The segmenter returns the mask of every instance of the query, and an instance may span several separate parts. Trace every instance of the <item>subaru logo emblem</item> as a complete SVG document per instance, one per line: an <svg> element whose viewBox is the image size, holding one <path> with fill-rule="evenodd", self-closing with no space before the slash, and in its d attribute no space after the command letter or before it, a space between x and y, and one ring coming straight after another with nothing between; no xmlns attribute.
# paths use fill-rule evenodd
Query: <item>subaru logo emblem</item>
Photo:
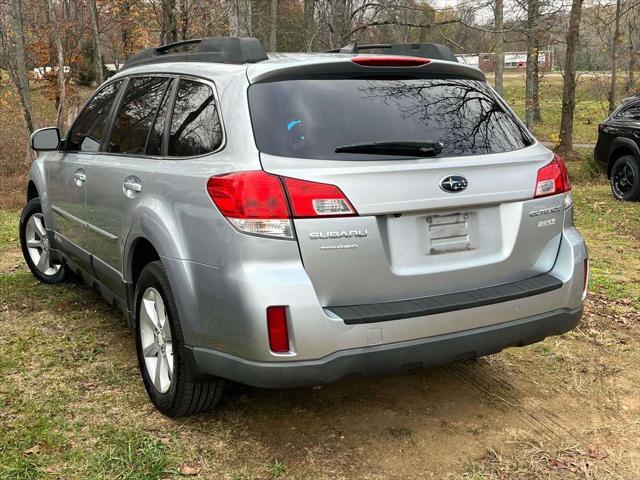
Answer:
<svg viewBox="0 0 640 480"><path fill-rule="evenodd" d="M468 185L468 181L464 176L458 175L450 175L441 179L439 184L441 189L446 192L453 193L457 193L462 191L466 189Z"/></svg>

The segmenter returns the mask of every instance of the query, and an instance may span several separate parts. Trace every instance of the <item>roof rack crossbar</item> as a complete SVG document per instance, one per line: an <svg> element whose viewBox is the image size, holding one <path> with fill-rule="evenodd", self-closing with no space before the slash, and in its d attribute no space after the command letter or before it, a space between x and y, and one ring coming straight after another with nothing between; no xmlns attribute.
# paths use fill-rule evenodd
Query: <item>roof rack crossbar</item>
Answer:
<svg viewBox="0 0 640 480"><path fill-rule="evenodd" d="M450 48L444 45L435 43L405 43L373 44L365 44L359 45L356 40L339 49L328 50L327 53L340 53L357 54L364 50L387 50L383 53L393 55L407 55L447 61L459 62Z"/></svg>
<svg viewBox="0 0 640 480"><path fill-rule="evenodd" d="M236 64L256 63L269 59L259 39L253 38L225 37L208 37L199 39L191 39L161 46L148 48L130 57L121 69L148 64L167 62L202 62Z"/></svg>

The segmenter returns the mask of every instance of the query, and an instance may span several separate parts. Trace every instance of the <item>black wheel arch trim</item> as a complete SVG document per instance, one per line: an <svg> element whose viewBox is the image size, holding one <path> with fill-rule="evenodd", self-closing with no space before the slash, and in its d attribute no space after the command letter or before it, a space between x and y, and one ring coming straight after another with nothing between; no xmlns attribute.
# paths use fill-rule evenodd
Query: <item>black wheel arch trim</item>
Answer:
<svg viewBox="0 0 640 480"><path fill-rule="evenodd" d="M626 150L630 150L633 156L640 162L640 148L635 141L628 138L623 137L619 137L614 139L611 143L611 145L607 163L607 176L610 177L613 164L618 157L615 153L622 149Z"/></svg>

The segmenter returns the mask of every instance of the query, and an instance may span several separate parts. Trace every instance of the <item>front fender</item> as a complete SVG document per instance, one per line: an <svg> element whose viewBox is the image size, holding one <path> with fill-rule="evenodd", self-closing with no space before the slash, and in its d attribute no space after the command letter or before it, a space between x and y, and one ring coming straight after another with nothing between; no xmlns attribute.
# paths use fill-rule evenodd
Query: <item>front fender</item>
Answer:
<svg viewBox="0 0 640 480"><path fill-rule="evenodd" d="M42 153L37 159L32 162L28 177L28 182L34 182L33 183L37 189L45 224L52 230L54 227L54 220L51 211L51 207L48 192L47 177L45 167L46 160L53 155L57 155L57 152ZM28 193L28 183L27 184L25 190L25 198L27 198Z"/></svg>

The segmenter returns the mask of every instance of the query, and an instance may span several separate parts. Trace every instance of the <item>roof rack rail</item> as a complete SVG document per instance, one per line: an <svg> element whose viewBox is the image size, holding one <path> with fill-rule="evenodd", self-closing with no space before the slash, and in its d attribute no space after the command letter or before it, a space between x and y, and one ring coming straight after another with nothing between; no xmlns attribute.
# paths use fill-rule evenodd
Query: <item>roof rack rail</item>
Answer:
<svg viewBox="0 0 640 480"><path fill-rule="evenodd" d="M209 37L198 39L192 39L156 47L148 48L130 57L123 66L121 70L141 65L166 62L202 62L235 64L256 63L269 59L259 39L253 38L223 37Z"/></svg>
<svg viewBox="0 0 640 480"><path fill-rule="evenodd" d="M403 55L414 56L447 61L459 62L450 48L444 45L435 43L406 43L384 44L367 44L359 45L356 40L339 49L330 50L326 53L344 53L357 54L364 50L379 50L375 53L383 53L393 55Z"/></svg>

